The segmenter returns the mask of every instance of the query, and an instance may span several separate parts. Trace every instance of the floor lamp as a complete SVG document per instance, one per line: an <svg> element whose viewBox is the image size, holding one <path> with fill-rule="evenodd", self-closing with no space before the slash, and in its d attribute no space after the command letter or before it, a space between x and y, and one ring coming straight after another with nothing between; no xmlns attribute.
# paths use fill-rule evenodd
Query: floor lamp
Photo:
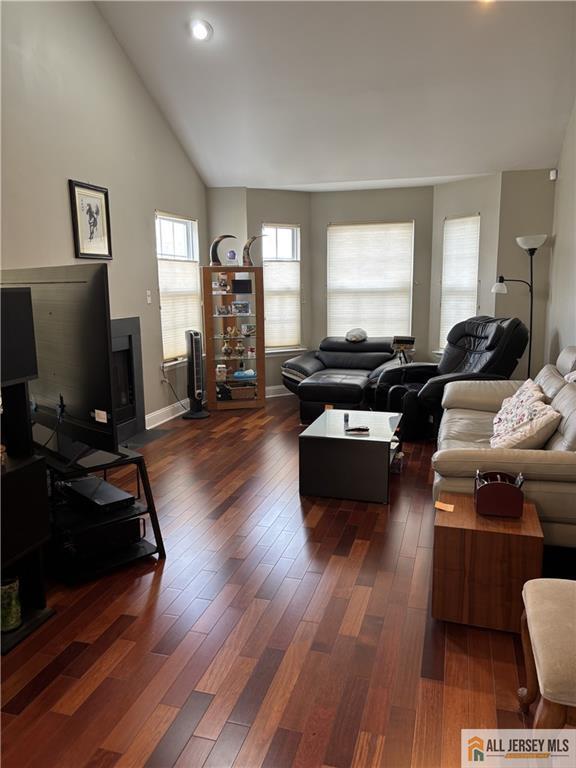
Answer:
<svg viewBox="0 0 576 768"><path fill-rule="evenodd" d="M542 235L520 236L516 238L517 245L524 250L529 256L530 268L530 280L515 279L507 278L502 275L498 276L498 280L492 287L492 293L499 294L508 294L506 282L512 282L522 283L528 286L530 303L529 316L529 336L528 359L528 379L531 375L532 332L533 320L533 303L534 299L533 280L533 257L536 252L546 241L548 236L543 234Z"/></svg>

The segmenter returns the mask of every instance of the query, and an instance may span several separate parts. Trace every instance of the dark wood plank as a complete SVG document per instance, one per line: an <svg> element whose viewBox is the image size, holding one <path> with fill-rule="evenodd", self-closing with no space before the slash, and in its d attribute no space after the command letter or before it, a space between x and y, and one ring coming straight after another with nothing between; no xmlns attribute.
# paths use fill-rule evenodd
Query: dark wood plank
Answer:
<svg viewBox="0 0 576 768"><path fill-rule="evenodd" d="M265 697L269 687L284 657L284 652L270 647L263 654L253 671L229 718L230 722L240 725L248 726L252 724Z"/></svg>
<svg viewBox="0 0 576 768"><path fill-rule="evenodd" d="M261 768L291 768L301 739L301 733L279 728L275 734L263 764Z"/></svg>
<svg viewBox="0 0 576 768"><path fill-rule="evenodd" d="M210 694L193 691L190 696L146 762L146 768L164 768L174 765L189 740L192 736L196 727L202 718L213 698Z"/></svg>
<svg viewBox="0 0 576 768"><path fill-rule="evenodd" d="M11 714L18 715L43 691L79 657L90 647L86 643L72 642L51 662L40 672L17 694L2 706L3 711Z"/></svg>

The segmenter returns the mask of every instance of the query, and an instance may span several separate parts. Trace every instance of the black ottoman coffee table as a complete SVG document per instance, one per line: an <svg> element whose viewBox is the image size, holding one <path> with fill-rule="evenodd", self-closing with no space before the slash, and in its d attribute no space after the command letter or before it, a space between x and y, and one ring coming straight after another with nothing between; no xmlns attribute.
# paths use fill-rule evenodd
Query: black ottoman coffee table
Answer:
<svg viewBox="0 0 576 768"><path fill-rule="evenodd" d="M362 411L349 411L349 426L367 426L371 429L369 435L350 435L345 433L344 420L345 410L330 409L325 411L299 435L300 495L319 496L381 503L386 504L389 498L389 474L390 466L398 447L396 433L402 417L400 413Z"/></svg>

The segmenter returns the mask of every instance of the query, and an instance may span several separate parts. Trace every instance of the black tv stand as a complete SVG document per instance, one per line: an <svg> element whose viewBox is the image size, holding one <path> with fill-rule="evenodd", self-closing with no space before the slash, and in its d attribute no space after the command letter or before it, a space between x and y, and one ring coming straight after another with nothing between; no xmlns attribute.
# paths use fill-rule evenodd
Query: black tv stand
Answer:
<svg viewBox="0 0 576 768"><path fill-rule="evenodd" d="M55 482L83 477L89 473L103 472L105 480L109 472L128 465L136 466L139 498L141 486L145 503L136 500L132 506L97 516L86 514L84 510L76 509L70 504L62 506L55 504L53 513L55 527L75 534L90 535L91 530L96 536L96 529L106 526L148 516L154 533L155 544L143 539L118 551L100 551L97 557L70 560L67 567L67 576L75 580L94 577L119 566L156 554L160 560L166 557L162 535L144 458L141 454L127 448L121 447L117 454L95 451L73 462L50 451L43 451L51 477L53 499L57 498Z"/></svg>

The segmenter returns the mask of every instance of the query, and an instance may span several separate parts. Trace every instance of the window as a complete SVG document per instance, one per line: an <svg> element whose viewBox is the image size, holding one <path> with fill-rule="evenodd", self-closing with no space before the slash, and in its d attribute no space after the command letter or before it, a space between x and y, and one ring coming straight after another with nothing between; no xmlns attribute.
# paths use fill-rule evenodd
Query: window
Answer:
<svg viewBox="0 0 576 768"><path fill-rule="evenodd" d="M447 334L455 324L477 314L479 245L480 231L480 215L447 219L444 222L440 333L439 343L441 348L445 347Z"/></svg>
<svg viewBox="0 0 576 768"><path fill-rule="evenodd" d="M370 336L408 335L411 331L412 282L414 227L414 222L329 226L327 236L327 325L328 335L343 336L352 327L363 327Z"/></svg>
<svg viewBox="0 0 576 768"><path fill-rule="evenodd" d="M156 213L156 242L160 295L163 356L165 361L180 358L186 356L185 330L202 330L200 274L198 258L197 221L158 213Z"/></svg>
<svg viewBox="0 0 576 768"><path fill-rule="evenodd" d="M263 238L262 242L264 285L265 322L266 349L298 347L301 343L301 290L300 267L300 228L295 226L264 224L262 230Z"/></svg>

